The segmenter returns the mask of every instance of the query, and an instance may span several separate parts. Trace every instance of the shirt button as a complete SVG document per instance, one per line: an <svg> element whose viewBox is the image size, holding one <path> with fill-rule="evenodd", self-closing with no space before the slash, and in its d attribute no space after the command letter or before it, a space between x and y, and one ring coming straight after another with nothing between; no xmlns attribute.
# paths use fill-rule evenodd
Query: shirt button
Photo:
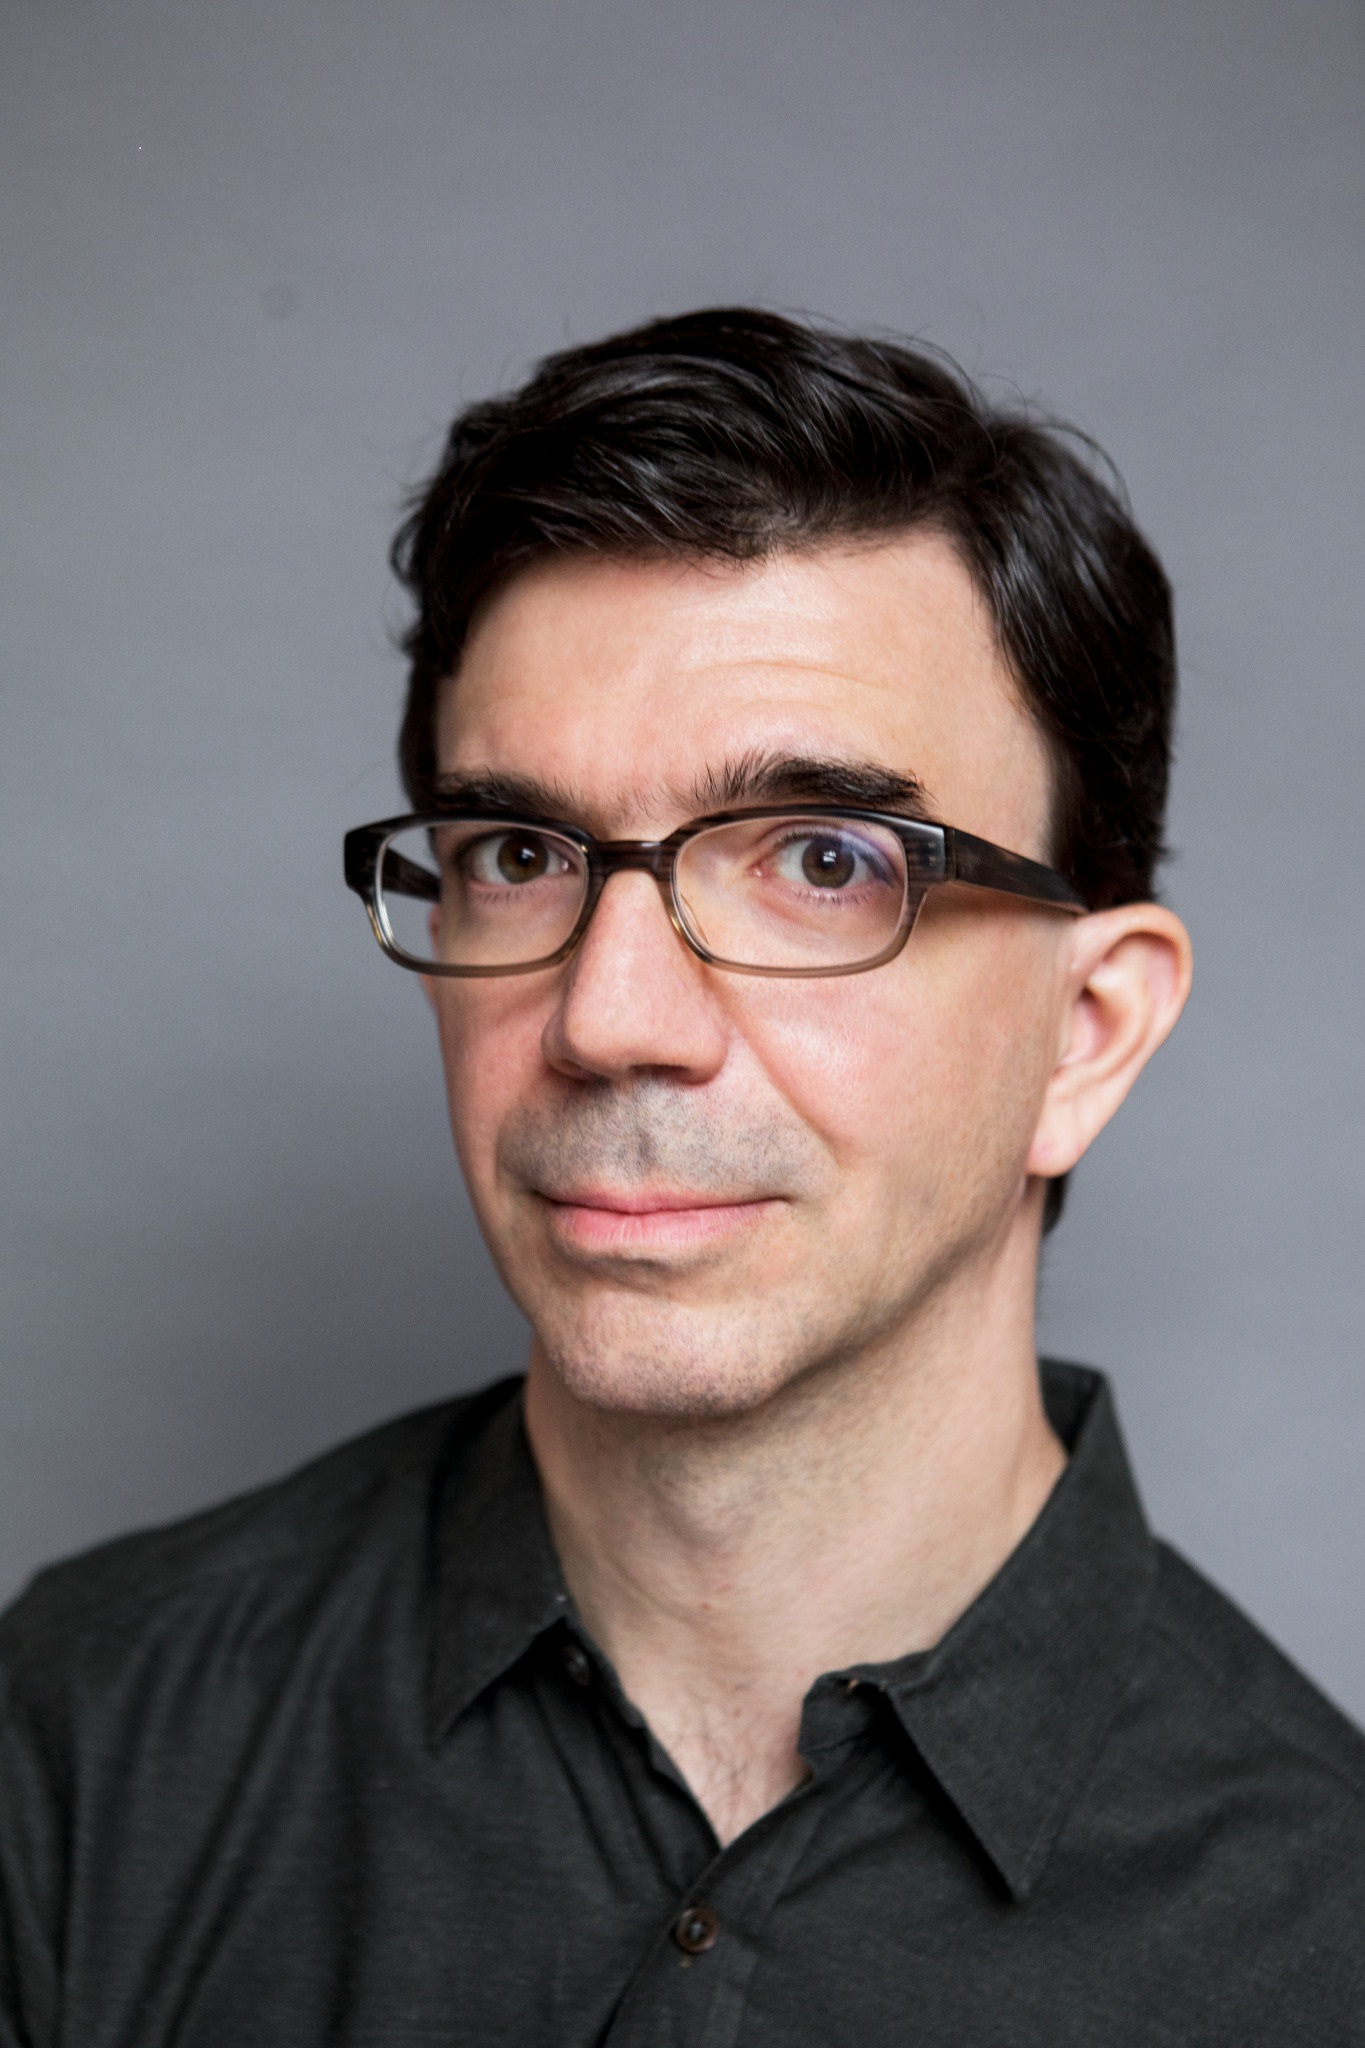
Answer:
<svg viewBox="0 0 1365 2048"><path fill-rule="evenodd" d="M565 1644L562 1655L564 1667L571 1680L577 1685L586 1687L590 1684L592 1675L589 1657L580 1644L571 1640Z"/></svg>
<svg viewBox="0 0 1365 2048"><path fill-rule="evenodd" d="M719 1917L713 1909L702 1905L687 1908L679 1917L673 1928L673 1938L677 1946L687 1955L697 1955L709 1950L716 1942L720 1929Z"/></svg>

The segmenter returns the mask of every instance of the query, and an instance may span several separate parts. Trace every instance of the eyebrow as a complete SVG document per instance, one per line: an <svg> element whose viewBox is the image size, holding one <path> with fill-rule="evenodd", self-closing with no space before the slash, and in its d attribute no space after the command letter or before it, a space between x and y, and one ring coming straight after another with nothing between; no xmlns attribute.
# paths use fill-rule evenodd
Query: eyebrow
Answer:
<svg viewBox="0 0 1365 2048"><path fill-rule="evenodd" d="M865 759L752 750L725 763L702 770L689 784L668 784L662 793L671 807L692 818L751 805L776 803L844 805L923 818L931 816L929 792L920 777ZM438 803L491 815L517 815L569 821L582 818L594 808L565 783L517 774L479 772L445 774L436 778L432 791Z"/></svg>
<svg viewBox="0 0 1365 2048"><path fill-rule="evenodd" d="M567 821L584 807L575 802L573 792L564 785L522 775L484 772L467 774L451 773L437 775L431 788L437 803L494 815L522 815L546 819L557 818Z"/></svg>
<svg viewBox="0 0 1365 2048"><path fill-rule="evenodd" d="M719 768L703 771L686 794L699 811L730 808L745 803L783 802L833 804L926 815L930 795L923 781L913 774L896 771L876 762L856 758L753 751Z"/></svg>

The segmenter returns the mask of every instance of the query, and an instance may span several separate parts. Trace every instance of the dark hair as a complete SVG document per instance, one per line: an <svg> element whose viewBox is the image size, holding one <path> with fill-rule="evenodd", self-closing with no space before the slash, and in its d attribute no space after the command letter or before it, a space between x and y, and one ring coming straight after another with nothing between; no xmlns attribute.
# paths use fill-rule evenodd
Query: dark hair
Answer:
<svg viewBox="0 0 1365 2048"><path fill-rule="evenodd" d="M454 421L436 472L413 496L391 557L417 609L402 642L411 670L399 755L410 798L421 807L431 795L437 690L455 672L477 606L529 564L554 554L752 560L782 549L930 527L954 542L988 606L1001 649L1050 751L1055 775L1051 857L1093 908L1149 896L1160 857L1176 686L1170 586L1091 441L990 401L944 356L888 340L847 335L758 310L702 310L548 357L521 390L472 406ZM1053 1182L1048 1220L1059 1212L1061 1182Z"/></svg>

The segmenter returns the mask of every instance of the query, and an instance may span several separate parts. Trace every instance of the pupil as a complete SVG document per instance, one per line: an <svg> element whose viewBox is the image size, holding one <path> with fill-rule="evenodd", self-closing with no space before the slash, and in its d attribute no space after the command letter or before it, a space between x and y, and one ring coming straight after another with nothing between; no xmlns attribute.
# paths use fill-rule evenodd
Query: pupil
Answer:
<svg viewBox="0 0 1365 2048"><path fill-rule="evenodd" d="M521 882L537 878L545 872L548 863L544 846L526 837L508 837L503 840L497 855L498 865L507 880Z"/></svg>
<svg viewBox="0 0 1365 2048"><path fill-rule="evenodd" d="M852 855L836 841L827 838L809 841L802 858L803 871L808 882L822 887L843 886L853 877L855 863Z"/></svg>

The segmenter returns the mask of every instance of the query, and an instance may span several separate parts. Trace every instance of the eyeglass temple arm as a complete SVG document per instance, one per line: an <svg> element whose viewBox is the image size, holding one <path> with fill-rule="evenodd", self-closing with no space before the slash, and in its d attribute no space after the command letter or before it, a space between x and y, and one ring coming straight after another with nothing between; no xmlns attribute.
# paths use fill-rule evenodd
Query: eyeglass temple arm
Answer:
<svg viewBox="0 0 1365 2048"><path fill-rule="evenodd" d="M1082 913L1088 907L1062 875L1055 870L954 828L944 828L945 878L1038 901Z"/></svg>
<svg viewBox="0 0 1365 2048"><path fill-rule="evenodd" d="M383 888L388 892L431 901L439 900L440 886L438 877L429 870L399 854L390 847L385 850L383 857ZM344 845L345 877L348 886L363 897L369 897L375 882L378 863L378 849L367 828L362 827L346 833Z"/></svg>
<svg viewBox="0 0 1365 2048"><path fill-rule="evenodd" d="M439 900L441 892L438 875L390 849L385 852L383 860L383 886L386 891L431 901Z"/></svg>

